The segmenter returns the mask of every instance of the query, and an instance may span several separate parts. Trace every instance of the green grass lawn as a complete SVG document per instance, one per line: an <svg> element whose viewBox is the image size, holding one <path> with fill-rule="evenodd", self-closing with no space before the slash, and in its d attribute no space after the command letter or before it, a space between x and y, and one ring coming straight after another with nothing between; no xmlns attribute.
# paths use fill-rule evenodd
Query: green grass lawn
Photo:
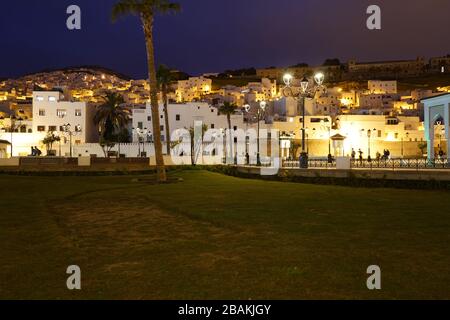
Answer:
<svg viewBox="0 0 450 320"><path fill-rule="evenodd" d="M185 180L176 184L160 185L132 181L137 177L43 177L1 176L0 225L0 298L67 299L348 299L450 298L450 197L448 192L383 189L362 189L238 179L204 171L185 171L171 173ZM82 268L82 290L74 292L66 289L66 267L74 263ZM369 291L366 287L366 268L373 264L380 265L382 272L382 291Z"/></svg>

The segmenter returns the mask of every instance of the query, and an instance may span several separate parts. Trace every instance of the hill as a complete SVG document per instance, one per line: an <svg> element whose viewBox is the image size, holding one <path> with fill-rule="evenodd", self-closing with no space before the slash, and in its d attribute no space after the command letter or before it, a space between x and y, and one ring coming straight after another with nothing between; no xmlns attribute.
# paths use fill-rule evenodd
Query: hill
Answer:
<svg viewBox="0 0 450 320"><path fill-rule="evenodd" d="M16 79L20 80L22 78L28 77L40 74L47 73L58 72L62 72L71 73L76 72L99 73L103 73L114 76L127 81L132 79L131 77L102 66L91 66L87 65L85 66L73 66L62 68L50 68L42 70L38 72L30 73Z"/></svg>

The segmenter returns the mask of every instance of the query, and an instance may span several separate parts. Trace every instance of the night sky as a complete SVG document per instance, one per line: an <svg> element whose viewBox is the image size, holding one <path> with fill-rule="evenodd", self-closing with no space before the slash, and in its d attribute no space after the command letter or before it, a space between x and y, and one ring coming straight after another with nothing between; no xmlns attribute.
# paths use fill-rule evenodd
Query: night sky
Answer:
<svg viewBox="0 0 450 320"><path fill-rule="evenodd" d="M157 57L159 62L195 75L205 72L217 72L244 67L284 66L304 62L311 64L320 64L327 58L340 58L342 62L352 58L364 60L398 59L446 55L450 53L450 35L449 0L397 0L393 1L353 0L180 0L184 10L176 16L158 17L155 30ZM142 32L137 17L127 17L113 25L110 18L111 8L115 0L29 0L2 2L0 24L0 77L13 77L50 68L81 65L101 65L136 78L144 78L146 73L146 57ZM382 31L369 31L366 27L366 8L371 4L379 4L382 9ZM66 8L71 4L80 5L82 12L82 31L69 31L66 27Z"/></svg>

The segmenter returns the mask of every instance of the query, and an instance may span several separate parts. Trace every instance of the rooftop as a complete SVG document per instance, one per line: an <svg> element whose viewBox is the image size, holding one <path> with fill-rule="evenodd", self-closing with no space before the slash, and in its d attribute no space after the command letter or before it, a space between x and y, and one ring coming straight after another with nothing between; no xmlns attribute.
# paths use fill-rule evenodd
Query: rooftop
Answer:
<svg viewBox="0 0 450 320"><path fill-rule="evenodd" d="M450 93L445 93L441 94L425 98L420 101L422 101L429 100L442 97L444 96L448 96L446 95L450 96Z"/></svg>

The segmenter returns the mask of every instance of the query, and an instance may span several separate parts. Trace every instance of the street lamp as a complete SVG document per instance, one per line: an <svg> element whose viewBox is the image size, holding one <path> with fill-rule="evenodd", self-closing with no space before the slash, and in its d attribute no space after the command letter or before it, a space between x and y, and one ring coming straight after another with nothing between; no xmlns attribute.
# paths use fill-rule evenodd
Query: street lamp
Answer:
<svg viewBox="0 0 450 320"><path fill-rule="evenodd" d="M142 155L140 147L141 147L141 141L143 146L142 151L144 154L145 150L145 143L151 131L146 128L143 129L139 128L133 128L133 130L136 134L138 137L138 153L139 151L138 157L142 157Z"/></svg>
<svg viewBox="0 0 450 320"><path fill-rule="evenodd" d="M305 142L306 138L306 132L305 109L306 99L309 98L311 99L315 97L316 93L324 88L323 83L325 78L323 72L319 72L314 75L315 86L311 87L309 81L305 76L300 82L300 88L299 92L295 92L292 88L292 84L294 77L290 74L284 74L283 80L286 86L283 90L283 96L287 98L287 97L291 97L297 99L299 105L303 101L302 116L302 152L300 158L300 167L306 169L308 168L308 153L306 150Z"/></svg>
<svg viewBox="0 0 450 320"><path fill-rule="evenodd" d="M62 125L62 126L64 133L69 135L70 151L70 158L72 158L73 154L73 148L72 141L72 137L80 133L81 133L81 125L76 125L74 128L74 130L72 130L72 127L70 123Z"/></svg>
<svg viewBox="0 0 450 320"><path fill-rule="evenodd" d="M260 151L260 121L263 119L264 113L267 107L267 102L263 101L261 101L258 106L257 109L257 166L261 166ZM250 105L244 105L244 110L248 113L251 109Z"/></svg>
<svg viewBox="0 0 450 320"><path fill-rule="evenodd" d="M403 159L404 156L404 138L402 135L401 142L401 155ZM406 138L408 141L409 137L409 132L406 132Z"/></svg>
<svg viewBox="0 0 450 320"><path fill-rule="evenodd" d="M367 132L368 142L368 160L370 163L372 159L371 158L371 138L373 133L376 132L376 128L372 130L369 129Z"/></svg>
<svg viewBox="0 0 450 320"><path fill-rule="evenodd" d="M331 154L331 134L332 124L331 122L328 126L326 125L324 120L321 120L322 127L322 131L324 129L328 131L328 163L332 163L333 162L333 158Z"/></svg>
<svg viewBox="0 0 450 320"><path fill-rule="evenodd" d="M267 104L265 101L261 101L259 105L259 107L257 111L257 122L258 120L257 129L257 166L261 166L260 151L260 122L265 111L267 106Z"/></svg>
<svg viewBox="0 0 450 320"><path fill-rule="evenodd" d="M58 132L54 132L56 133L53 133L57 140L59 144L59 157L61 157L61 137L59 133Z"/></svg>
<svg viewBox="0 0 450 320"><path fill-rule="evenodd" d="M249 156L249 144L248 129L248 125L249 121L248 116L245 120L246 124L246 128L245 145L245 150L246 164L249 165L250 165ZM251 108L249 104L247 104L243 106L244 108L244 112L248 114Z"/></svg>

